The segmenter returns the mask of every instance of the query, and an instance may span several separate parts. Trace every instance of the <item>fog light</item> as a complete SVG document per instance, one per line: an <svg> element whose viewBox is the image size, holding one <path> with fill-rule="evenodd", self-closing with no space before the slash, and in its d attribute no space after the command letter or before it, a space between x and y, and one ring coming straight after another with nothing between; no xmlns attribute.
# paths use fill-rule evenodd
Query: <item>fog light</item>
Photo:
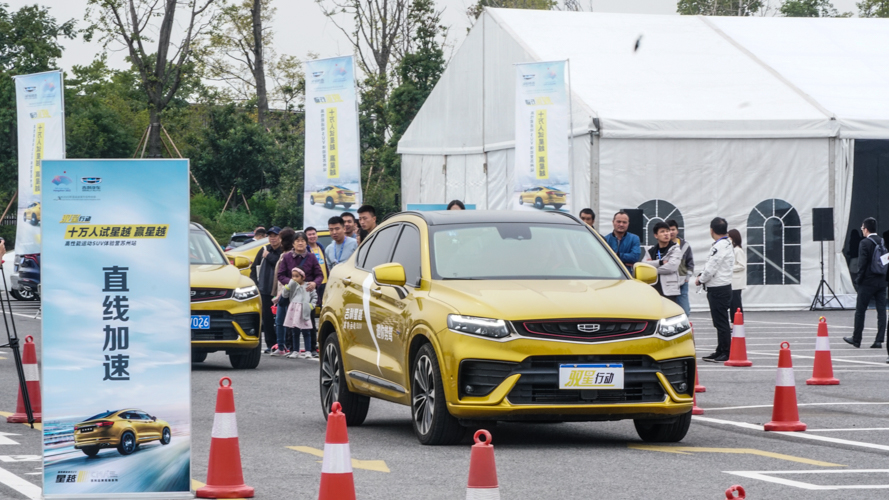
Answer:
<svg viewBox="0 0 889 500"><path fill-rule="evenodd" d="M687 383L683 382L684 383L680 383L678 387L679 392L681 392L683 393L687 391L688 387Z"/></svg>
<svg viewBox="0 0 889 500"><path fill-rule="evenodd" d="M469 385L467 385L464 390L467 394L471 394L475 391L474 390L473 386Z"/></svg>

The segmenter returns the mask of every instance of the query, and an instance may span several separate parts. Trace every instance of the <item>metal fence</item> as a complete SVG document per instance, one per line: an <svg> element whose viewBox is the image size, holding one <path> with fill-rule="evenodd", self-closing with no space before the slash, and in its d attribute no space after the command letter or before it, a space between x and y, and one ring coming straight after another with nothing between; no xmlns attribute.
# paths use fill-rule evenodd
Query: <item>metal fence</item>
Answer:
<svg viewBox="0 0 889 500"><path fill-rule="evenodd" d="M0 226L5 226L16 225L18 220L17 212L14 210L10 210L6 215L0 222Z"/></svg>

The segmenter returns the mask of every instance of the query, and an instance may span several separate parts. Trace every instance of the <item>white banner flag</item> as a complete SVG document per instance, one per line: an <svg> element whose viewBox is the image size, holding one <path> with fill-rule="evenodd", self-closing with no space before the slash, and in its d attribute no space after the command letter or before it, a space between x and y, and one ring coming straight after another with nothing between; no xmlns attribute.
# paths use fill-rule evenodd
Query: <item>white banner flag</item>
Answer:
<svg viewBox="0 0 889 500"><path fill-rule="evenodd" d="M516 104L515 177L514 193L510 206L514 209L571 211L570 203L569 107L565 75L566 61L516 64Z"/></svg>
<svg viewBox="0 0 889 500"><path fill-rule="evenodd" d="M62 74L59 70L43 73L14 76L17 100L18 155L18 219L15 247L17 255L41 253L40 233L41 215L41 160L46 159L65 159L65 141L64 108ZM55 185L50 188L59 186L53 178Z"/></svg>
<svg viewBox="0 0 889 500"><path fill-rule="evenodd" d="M345 211L356 212L361 202L360 181L361 177L357 103L353 56L348 56L306 62L306 121L304 211L303 227L313 226L319 229L327 228L329 218L340 215Z"/></svg>

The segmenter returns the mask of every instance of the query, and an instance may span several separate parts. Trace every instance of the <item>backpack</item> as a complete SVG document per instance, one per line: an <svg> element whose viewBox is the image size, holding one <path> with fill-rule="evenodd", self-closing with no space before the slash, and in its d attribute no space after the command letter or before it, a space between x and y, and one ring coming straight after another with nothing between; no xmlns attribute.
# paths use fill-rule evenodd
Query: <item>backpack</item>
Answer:
<svg viewBox="0 0 889 500"><path fill-rule="evenodd" d="M884 277L889 269L889 265L883 264L881 258L884 254L889 253L882 239L877 240L873 239L875 246L869 266L869 271L874 274Z"/></svg>

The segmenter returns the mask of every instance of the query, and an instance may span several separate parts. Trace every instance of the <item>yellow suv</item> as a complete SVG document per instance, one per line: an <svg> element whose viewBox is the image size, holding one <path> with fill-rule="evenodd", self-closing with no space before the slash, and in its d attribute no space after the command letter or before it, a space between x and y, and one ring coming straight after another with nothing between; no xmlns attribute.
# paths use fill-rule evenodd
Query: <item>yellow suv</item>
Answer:
<svg viewBox="0 0 889 500"><path fill-rule="evenodd" d="M171 441L172 437L170 425L166 422L137 409L124 409L126 410L107 411L88 418L74 426L74 433L75 449L79 449L89 457L94 457L104 448L116 447L120 455L128 455L134 452L140 444L152 441L159 441L163 445L168 445Z"/></svg>
<svg viewBox="0 0 889 500"><path fill-rule="evenodd" d="M210 352L225 351L234 369L252 369L257 367L261 357L260 334L261 304L258 289L250 278L241 274L240 270L250 266L250 260L242 256L231 256L232 263L213 237L200 225L192 222L189 237L189 253L190 261L192 362L203 362Z"/></svg>
<svg viewBox="0 0 889 500"><path fill-rule="evenodd" d="M321 202L327 209L333 209L337 205L342 205L345 209L349 209L352 205L356 203L356 195L355 191L345 187L336 185L329 185L321 188L315 192L309 193L311 206Z"/></svg>
<svg viewBox="0 0 889 500"><path fill-rule="evenodd" d="M31 224L35 226L39 225L41 220L41 202L34 202L29 205L23 212L23 221Z"/></svg>
<svg viewBox="0 0 889 500"><path fill-rule="evenodd" d="M544 186L536 186L523 191L519 196L519 204L522 205L526 203L533 204L535 208L542 209L547 205L552 205L557 210L567 203L567 193L556 188Z"/></svg>
<svg viewBox="0 0 889 500"><path fill-rule="evenodd" d="M415 434L423 445L459 442L466 427L485 421L584 421L633 419L639 435L646 441L679 441L686 435L691 419L695 366L693 332L681 307L663 298L649 285L657 279L655 268L637 263L631 277L601 237L572 215L548 212L496 211L443 211L396 214L377 228L348 261L331 269L320 321L322 408L326 415L334 401L340 401L350 426L364 422L370 396L411 406Z"/></svg>

